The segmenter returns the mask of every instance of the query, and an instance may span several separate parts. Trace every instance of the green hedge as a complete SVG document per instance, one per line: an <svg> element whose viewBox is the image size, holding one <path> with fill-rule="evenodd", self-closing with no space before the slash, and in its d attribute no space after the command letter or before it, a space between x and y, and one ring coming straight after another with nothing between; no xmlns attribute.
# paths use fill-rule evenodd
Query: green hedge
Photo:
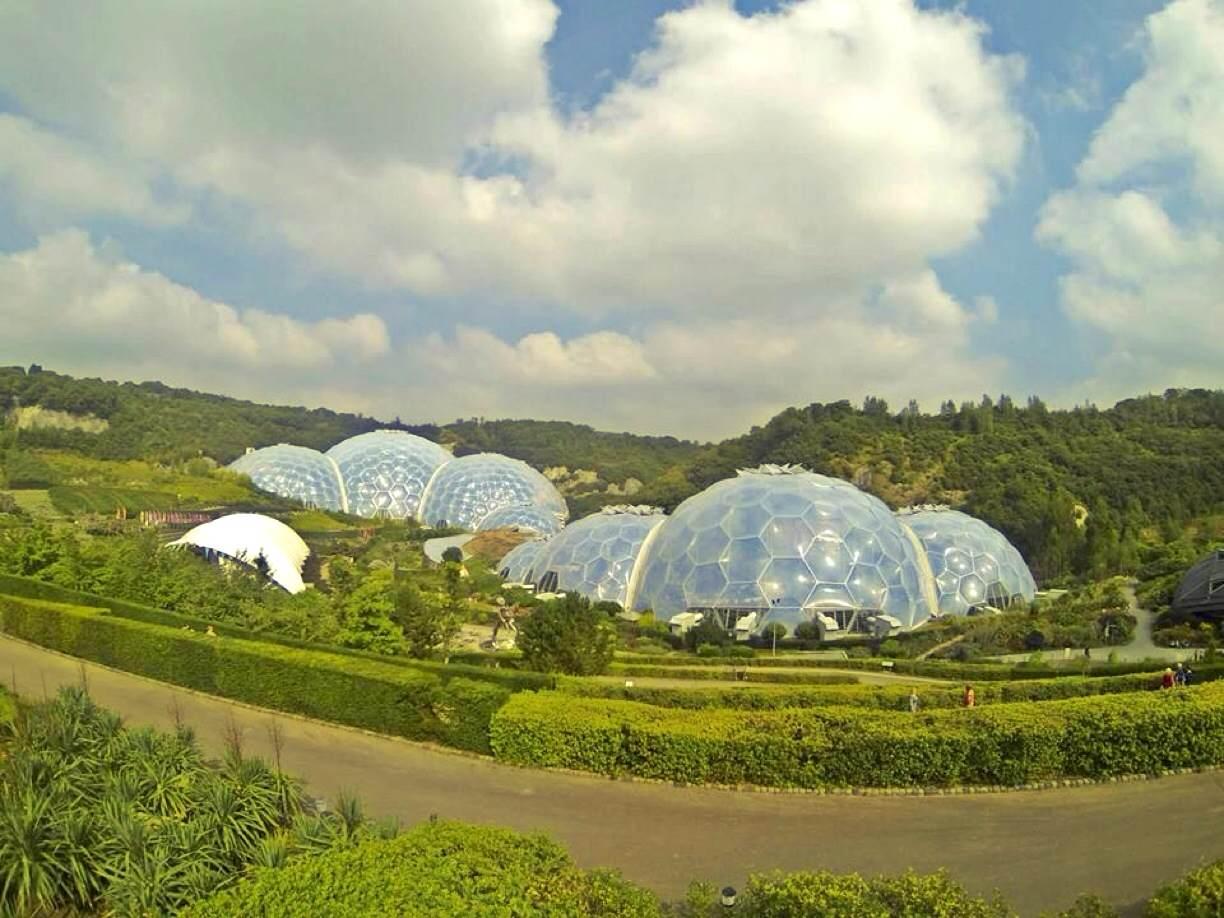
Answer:
<svg viewBox="0 0 1224 918"><path fill-rule="evenodd" d="M773 671L756 668L749 670L733 666L729 660L723 659L718 667L695 667L691 669L670 666L654 667L647 665L613 663L609 668L609 674L626 677L680 679L699 681L730 681L734 672L742 673L745 680L753 683L846 685L859 684L856 676L840 673L825 673L806 670L785 670Z"/></svg>
<svg viewBox="0 0 1224 918"><path fill-rule="evenodd" d="M1010 918L1014 913L998 898L990 900L974 896L943 872L927 875L909 872L896 876L863 877L857 874L835 874L823 872L808 872L755 874L750 877L743 898L734 911L746 918L894 918L898 916L945 916L959 918Z"/></svg>
<svg viewBox="0 0 1224 918"><path fill-rule="evenodd" d="M329 654L423 671L433 672L449 677L459 675L478 681L491 682L517 691L552 687L554 680L550 675L507 668L457 663L444 664L440 662L391 656L329 645L314 644L282 635L253 631L234 625L177 613L124 600L76 591L32 578L0 574L0 596L5 595L105 610L118 617L178 629L186 626L202 630L211 626L218 635L297 649L312 650Z"/></svg>
<svg viewBox="0 0 1224 918"><path fill-rule="evenodd" d="M830 676L826 679L838 684L788 688L726 688L700 685L689 688L670 688L646 686L627 687L616 684L564 677L558 679L558 690L582 697L636 701L660 707L699 710L717 708L760 710L838 705L902 711L908 711L911 686L901 685L876 686L853 683L853 677ZM1096 678L1070 677L1060 679L985 683L974 687L978 705L1023 701L1043 701L1160 689L1160 674L1148 674ZM962 704L961 686L945 686L933 684L916 686L922 709L960 708Z"/></svg>
<svg viewBox="0 0 1224 918"><path fill-rule="evenodd" d="M492 715L515 692L513 685L470 679L464 673L451 674L441 668L424 669L265 642L206 636L197 632L123 618L102 610L0 595L0 631L39 645L158 680L258 705L419 740L431 741L479 752L489 752L488 727Z"/></svg>
<svg viewBox="0 0 1224 918"><path fill-rule="evenodd" d="M1145 915L1149 918L1216 918L1224 914L1224 859L1191 871L1173 883L1161 888L1148 903Z"/></svg>
<svg viewBox="0 0 1224 918"><path fill-rule="evenodd" d="M871 658L838 659L789 656L758 656L754 658L733 661L737 666L762 667L773 669L834 669L891 673L963 681L1010 681L1053 678L1084 675L1091 676L1121 675L1152 672L1164 665L1151 661L1109 663L1104 661L1090 663L1086 666L1073 661L1071 665L1061 666L1044 663L968 663L938 660L923 660ZM629 666L646 665L657 668L729 667L729 660L703 658L690 655L617 654L616 664ZM1204 673L1224 670L1224 664L1202 664L1195 665L1195 670ZM884 662L891 662L891 667L884 667Z"/></svg>
<svg viewBox="0 0 1224 918"><path fill-rule="evenodd" d="M558 844L541 835L522 835L505 829L440 823L422 825L396 838L366 842L354 848L336 850L294 860L283 868L259 870L248 880L182 911L183 918L229 918L233 916L362 918L381 915L416 916L462 916L566 918L585 916L600 918L661 918L663 913L658 898L608 870L582 871Z"/></svg>
<svg viewBox="0 0 1224 918"><path fill-rule="evenodd" d="M917 714L836 706L753 711L714 709L697 711L663 708L636 702L583 698L561 692L517 695L494 715L490 729L491 747L498 758L521 765L574 768L610 774L626 773L686 783L751 784L792 787L1014 785L1064 776L1098 777L1224 763L1224 685L1216 684L1178 691L1149 692L1045 702L998 704L970 710L933 710Z"/></svg>

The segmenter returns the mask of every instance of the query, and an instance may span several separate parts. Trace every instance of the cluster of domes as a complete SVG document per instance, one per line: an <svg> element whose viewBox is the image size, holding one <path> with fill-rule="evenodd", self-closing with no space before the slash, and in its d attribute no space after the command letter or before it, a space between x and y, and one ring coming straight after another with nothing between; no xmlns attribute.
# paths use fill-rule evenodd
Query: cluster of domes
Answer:
<svg viewBox="0 0 1224 918"><path fill-rule="evenodd" d="M501 571L509 580L535 583L540 589L574 591L594 599L613 600L630 610L651 610L663 620L688 610L725 610L739 617L751 614L757 632L778 623L790 634L798 624L818 618L832 627L848 627L857 613L873 613L894 627L911 628L939 614L962 615L981 605L1001 607L1033 599L1035 584L1022 558L1001 533L964 513L940 508L894 514L884 503L847 482L790 466L764 466L718 482L683 502L669 518L650 508L610 508L574 523L549 540L522 544L504 557Z"/></svg>
<svg viewBox="0 0 1224 918"><path fill-rule="evenodd" d="M455 458L438 444L406 432L381 430L346 439L324 453L298 446L282 444L248 452L229 467L249 477L258 488L314 507L374 518L413 519L432 525L444 525L473 530L520 526L549 536L561 529L569 512L562 497L545 477L522 461L496 454L478 454Z"/></svg>

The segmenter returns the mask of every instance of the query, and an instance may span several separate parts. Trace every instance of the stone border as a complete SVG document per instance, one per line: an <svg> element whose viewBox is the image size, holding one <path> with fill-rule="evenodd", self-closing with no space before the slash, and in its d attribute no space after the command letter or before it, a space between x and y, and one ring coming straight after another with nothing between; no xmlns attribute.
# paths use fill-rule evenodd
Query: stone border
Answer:
<svg viewBox="0 0 1224 918"><path fill-rule="evenodd" d="M560 774L619 783L644 784L678 788L772 795L933 797L1042 791L1087 786L1152 781L1185 774L1224 772L1224 764L1165 770L1155 774L1133 774L1096 778L1075 778L1053 779L1016 785L963 785L944 787L831 787L805 788L785 786L775 787L750 784L729 785L713 783L689 784L628 774L614 775L561 767L530 767L504 761L493 756L415 740L332 721L321 720L304 715L268 708L155 679L77 657L1 632L3 639L69 660L155 685L273 717L283 717L310 724L339 729L365 736L404 744L422 750L480 761L505 768L531 772Z"/></svg>

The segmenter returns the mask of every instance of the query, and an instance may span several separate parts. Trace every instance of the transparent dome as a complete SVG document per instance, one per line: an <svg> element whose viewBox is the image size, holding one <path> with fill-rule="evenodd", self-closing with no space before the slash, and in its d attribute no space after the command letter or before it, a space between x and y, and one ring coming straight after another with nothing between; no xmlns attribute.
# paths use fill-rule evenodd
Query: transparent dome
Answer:
<svg viewBox="0 0 1224 918"><path fill-rule="evenodd" d="M499 572L506 581L513 583L524 583L533 582L533 576L534 564L547 544L547 541L538 539L522 543L514 548L503 557L499 566Z"/></svg>
<svg viewBox="0 0 1224 918"><path fill-rule="evenodd" d="M524 505L559 514L561 521L568 517L568 510L563 499L552 484L541 474L522 461L497 454L482 453L451 460L437 471L427 488L423 500L422 521L430 525L444 524L474 531L485 528L484 521L493 511L516 505Z"/></svg>
<svg viewBox="0 0 1224 918"><path fill-rule="evenodd" d="M635 609L650 609L664 619L690 608L722 608L758 612L757 631L776 621L790 631L819 611L850 610L881 611L899 620L902 627L913 627L932 615L934 598L918 546L883 503L846 482L792 467L763 467L717 483L682 503L645 547L629 600Z"/></svg>
<svg viewBox="0 0 1224 918"><path fill-rule="evenodd" d="M339 473L334 463L320 452L309 448L285 444L280 444L249 452L229 465L231 470L248 476L257 487L272 494L298 501L308 507L337 511L347 511L347 504Z"/></svg>
<svg viewBox="0 0 1224 918"><path fill-rule="evenodd" d="M439 467L452 458L446 450L429 440L401 431L380 430L353 437L334 446L325 454L335 462L344 483L350 512L360 516L398 519L417 518L421 497L430 478Z"/></svg>
<svg viewBox="0 0 1224 918"><path fill-rule="evenodd" d="M513 504L493 511L483 518L478 528L482 530L505 528L514 528L531 531L547 536L553 535L562 529L564 522L557 511L528 504Z"/></svg>
<svg viewBox="0 0 1224 918"><path fill-rule="evenodd" d="M541 589L577 592L593 601L608 600L624 605L637 557L648 535L667 518L658 508L610 508L586 517L566 527L549 542L534 564L534 579Z"/></svg>
<svg viewBox="0 0 1224 918"><path fill-rule="evenodd" d="M899 519L914 532L924 547L935 580L941 614L964 615L973 607L984 604L1003 609L1016 601L1032 601L1036 590L1035 582L1022 556L1000 532L979 519L948 508L899 513Z"/></svg>

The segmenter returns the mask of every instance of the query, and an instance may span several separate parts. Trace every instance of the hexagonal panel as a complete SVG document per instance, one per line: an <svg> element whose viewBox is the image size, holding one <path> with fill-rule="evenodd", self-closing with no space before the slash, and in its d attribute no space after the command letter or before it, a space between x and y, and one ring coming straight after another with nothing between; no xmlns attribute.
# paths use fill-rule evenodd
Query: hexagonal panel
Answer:
<svg viewBox="0 0 1224 918"><path fill-rule="evenodd" d="M760 538L733 539L728 547L724 568L730 581L758 581L771 558L771 552Z"/></svg>
<svg viewBox="0 0 1224 918"><path fill-rule="evenodd" d="M347 510L340 478L335 467L324 455L313 449L286 444L280 444L246 453L228 467L233 471L248 476L254 485L264 491L299 502L308 507L336 511Z"/></svg>
<svg viewBox="0 0 1224 918"><path fill-rule="evenodd" d="M525 463L505 456L483 453L452 460L443 465L435 472L424 493L422 516L425 523L432 525L444 524L475 531L486 527L485 521L494 511L513 506L536 507L545 514L557 516L556 529L568 514L564 500L549 481Z"/></svg>

